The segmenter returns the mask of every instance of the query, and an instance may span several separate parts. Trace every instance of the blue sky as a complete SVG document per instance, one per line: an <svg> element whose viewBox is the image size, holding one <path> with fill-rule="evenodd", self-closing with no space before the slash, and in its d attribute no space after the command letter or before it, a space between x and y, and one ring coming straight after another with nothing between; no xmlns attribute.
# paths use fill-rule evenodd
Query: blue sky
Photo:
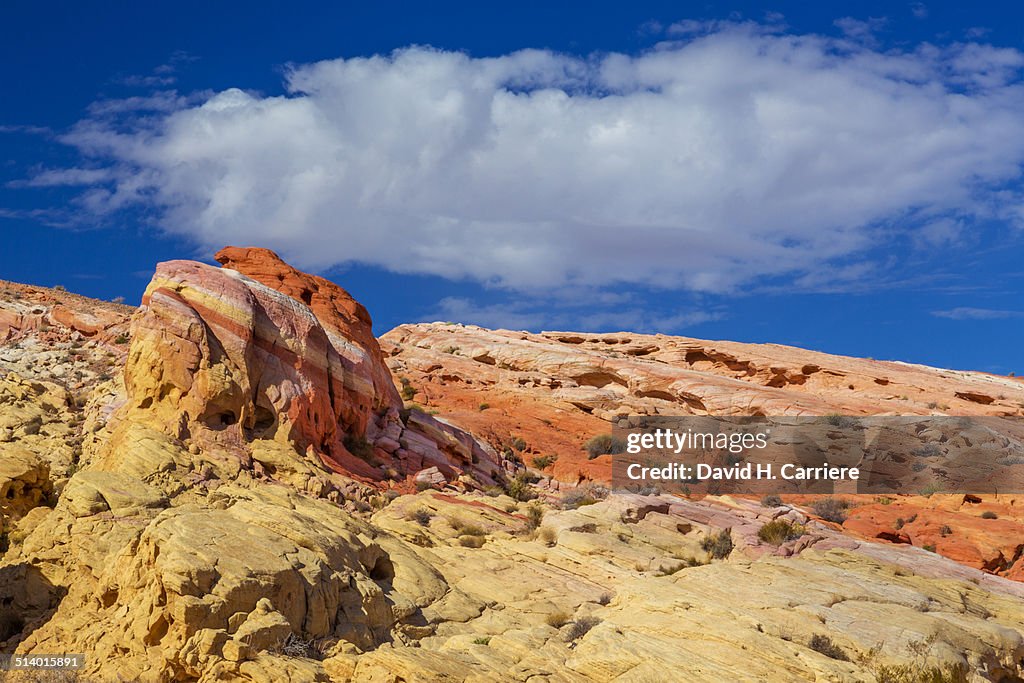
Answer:
<svg viewBox="0 0 1024 683"><path fill-rule="evenodd" d="M334 278L370 308L379 334L402 322L441 319L525 329L633 330L799 346L837 353L998 372L1024 372L1022 281L1024 122L1024 10L953 3L743 3L486 3L288 3L57 3L11 2L2 10L0 129L0 278L65 287L88 295L137 301L156 262L172 258L206 258L223 243L270 245L297 265Z"/></svg>

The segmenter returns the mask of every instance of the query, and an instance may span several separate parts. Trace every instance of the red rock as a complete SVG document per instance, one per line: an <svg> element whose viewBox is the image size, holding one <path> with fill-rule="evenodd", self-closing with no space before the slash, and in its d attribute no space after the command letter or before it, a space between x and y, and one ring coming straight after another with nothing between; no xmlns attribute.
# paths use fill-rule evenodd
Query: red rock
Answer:
<svg viewBox="0 0 1024 683"><path fill-rule="evenodd" d="M289 442L299 453L314 452L332 471L372 479L382 478L390 467L408 475L418 470L424 461L450 472L477 470L480 481L490 484L500 468L494 455L460 430L413 411L402 419L402 404L364 309L336 284L297 271L268 250L227 248L218 254L224 269L189 261L160 263L132 326L132 343L125 371L129 419L150 424L177 437L197 439L207 448L214 443L246 460L246 443L258 438ZM408 452L399 455L396 442Z"/></svg>

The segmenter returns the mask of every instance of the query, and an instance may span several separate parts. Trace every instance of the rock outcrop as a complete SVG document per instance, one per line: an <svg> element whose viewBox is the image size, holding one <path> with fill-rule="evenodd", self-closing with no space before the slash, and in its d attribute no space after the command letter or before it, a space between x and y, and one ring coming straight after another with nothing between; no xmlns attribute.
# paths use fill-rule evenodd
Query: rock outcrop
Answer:
<svg viewBox="0 0 1024 683"><path fill-rule="evenodd" d="M258 440L276 441L313 455L336 472L380 480L391 470L407 476L427 467L441 467L451 479L470 469L492 485L502 469L493 454L459 431L423 415L403 415L402 403L372 332L369 314L341 288L323 279L299 273L268 250L228 248L218 253L223 269L183 260L160 264L143 297L143 304L132 325L132 342L125 370L129 422L148 425L202 448L214 445L237 448L244 458L252 457L245 445Z"/></svg>
<svg viewBox="0 0 1024 683"><path fill-rule="evenodd" d="M611 493L594 482L608 458L588 462L579 445L621 412L870 412L889 401L872 393L883 378L904 391L920 377L933 377L935 394L979 413L1012 410L1019 394L1012 379L970 375L934 379L943 372L911 367L903 380L878 370L902 366L779 351L792 361L747 359L738 347L721 367L685 350L700 344L705 356L720 358L721 345L685 340L629 338L508 333L441 325L400 328L377 346L366 311L338 286L295 270L266 250L229 248L218 255L223 269L184 260L161 264L129 329L124 319L92 334L52 311L64 294L38 293L49 328L20 320L0 343L0 499L5 517L0 555L0 653L86 653L82 680L111 681L549 681L710 680L1017 680L1024 677L1024 585L995 574L1012 574L1017 500L904 497L851 507L846 526L822 520L799 498L768 507L745 499ZM556 454L555 466L530 467L544 478L531 487L517 460ZM847 372L841 381L867 387L857 399L828 384L833 372ZM968 537L1001 549L970 564ZM956 562L915 546L930 541L961 553ZM971 532L956 533L957 515L970 516ZM401 402L414 391L425 410ZM907 516L899 530L890 514Z"/></svg>

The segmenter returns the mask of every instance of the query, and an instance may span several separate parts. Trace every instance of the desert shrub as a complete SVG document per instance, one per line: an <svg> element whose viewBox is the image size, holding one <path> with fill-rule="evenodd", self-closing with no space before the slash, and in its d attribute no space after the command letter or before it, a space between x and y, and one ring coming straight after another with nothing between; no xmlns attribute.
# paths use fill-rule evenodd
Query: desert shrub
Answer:
<svg viewBox="0 0 1024 683"><path fill-rule="evenodd" d="M596 484L583 484L563 494L560 499L560 507L563 509L576 509L583 506L593 504L607 497L609 492L606 487Z"/></svg>
<svg viewBox="0 0 1024 683"><path fill-rule="evenodd" d="M489 645L491 638L489 637L478 637L473 640L473 644L481 645L485 645L485 646Z"/></svg>
<svg viewBox="0 0 1024 683"><path fill-rule="evenodd" d="M588 452L589 459L593 459L601 455L622 453L626 450L626 445L625 441L610 434L603 434L592 437L584 445L584 449Z"/></svg>
<svg viewBox="0 0 1024 683"><path fill-rule="evenodd" d="M523 502L531 500L537 497L537 495L530 485L529 479L525 473L520 473L508 481L505 487L505 493L510 497L518 501Z"/></svg>
<svg viewBox="0 0 1024 683"><path fill-rule="evenodd" d="M448 522L459 535L482 536L486 535L486 532L480 527L474 524L464 522L458 519L452 519Z"/></svg>
<svg viewBox="0 0 1024 683"><path fill-rule="evenodd" d="M129 338L126 334L121 334L114 338L114 343L118 345L123 345L129 343Z"/></svg>
<svg viewBox="0 0 1024 683"><path fill-rule="evenodd" d="M915 522L918 516L916 512L906 519L906 523L911 523Z"/></svg>
<svg viewBox="0 0 1024 683"><path fill-rule="evenodd" d="M520 437L514 437L509 443L510 447L514 450L520 452L526 449L527 445L524 439Z"/></svg>
<svg viewBox="0 0 1024 683"><path fill-rule="evenodd" d="M981 518L986 519L997 519L999 515L993 511L988 510L981 513Z"/></svg>
<svg viewBox="0 0 1024 683"><path fill-rule="evenodd" d="M542 527L538 532L538 539L548 547L553 547L557 541L557 533L550 527Z"/></svg>
<svg viewBox="0 0 1024 683"><path fill-rule="evenodd" d="M920 457L933 457L941 454L941 450L937 444L932 443L928 443L914 449L910 452L915 456Z"/></svg>
<svg viewBox="0 0 1024 683"><path fill-rule="evenodd" d="M758 538L763 542L778 546L788 541L798 538L804 534L805 530L803 526L798 524L794 524L787 520L777 519L763 525L758 532Z"/></svg>
<svg viewBox="0 0 1024 683"><path fill-rule="evenodd" d="M416 388L412 386L410 380L406 377L400 377L401 388L400 393L403 399L411 402L418 392Z"/></svg>
<svg viewBox="0 0 1024 683"><path fill-rule="evenodd" d="M948 536L952 534L952 528L948 525L942 525L939 530L940 535L944 537Z"/></svg>
<svg viewBox="0 0 1024 683"><path fill-rule="evenodd" d="M830 658L841 661L849 661L849 658L842 649L832 642L828 635L816 634L811 637L808 642L808 647L813 650Z"/></svg>
<svg viewBox="0 0 1024 683"><path fill-rule="evenodd" d="M598 597L597 604L604 606L610 604L610 603L614 597L613 593L607 592Z"/></svg>
<svg viewBox="0 0 1024 683"><path fill-rule="evenodd" d="M415 487L418 492L422 492L433 488L433 484L431 482L423 480L416 480Z"/></svg>
<svg viewBox="0 0 1024 683"><path fill-rule="evenodd" d="M489 404L485 402L481 403L480 403L478 407L479 411L484 411L490 408Z"/></svg>
<svg viewBox="0 0 1024 683"><path fill-rule="evenodd" d="M897 518L894 524L894 529L898 530L902 529L905 524L905 520L901 517Z"/></svg>
<svg viewBox="0 0 1024 683"><path fill-rule="evenodd" d="M572 616L568 612L562 611L556 611L546 615L545 622L554 628L559 629L563 626L571 621Z"/></svg>
<svg viewBox="0 0 1024 683"><path fill-rule="evenodd" d="M936 552L936 548L935 544L925 544L921 547L925 550L929 552L934 553Z"/></svg>
<svg viewBox="0 0 1024 683"><path fill-rule="evenodd" d="M816 500L811 506L816 515L827 521L842 524L847 518L847 511L850 506L848 501L831 497Z"/></svg>
<svg viewBox="0 0 1024 683"><path fill-rule="evenodd" d="M825 415L825 421L831 426L838 428L850 428L856 426L857 422L854 418L836 413Z"/></svg>
<svg viewBox="0 0 1024 683"><path fill-rule="evenodd" d="M921 462L914 462L911 469L915 472L920 472L924 470L928 467L927 463Z"/></svg>
<svg viewBox="0 0 1024 683"><path fill-rule="evenodd" d="M586 523L582 525L571 526L568 530L572 532L585 533L597 533L597 525L594 523Z"/></svg>
<svg viewBox="0 0 1024 683"><path fill-rule="evenodd" d="M583 637L591 630L601 622L595 617L589 616L585 616L574 621L565 635L565 642L573 642Z"/></svg>
<svg viewBox="0 0 1024 683"><path fill-rule="evenodd" d="M430 512L421 508L411 513L410 517L411 521L414 521L424 527L429 526L432 516Z"/></svg>
<svg viewBox="0 0 1024 683"><path fill-rule="evenodd" d="M538 528L540 525L544 515L544 510L538 504L532 504L526 507L526 513L528 530L532 530Z"/></svg>
<svg viewBox="0 0 1024 683"><path fill-rule="evenodd" d="M713 559L726 559L731 553L734 546L729 529L724 529L716 534L712 534L702 539L701 545L702 549L710 554Z"/></svg>
<svg viewBox="0 0 1024 683"><path fill-rule="evenodd" d="M546 469L552 465L558 460L558 456L553 454L548 455L532 457L532 463L535 468L542 470Z"/></svg>
<svg viewBox="0 0 1024 683"><path fill-rule="evenodd" d="M954 664L941 667L925 667L907 664L899 665L880 665L874 668L872 672L878 683L964 683L968 682L967 672L962 665Z"/></svg>
<svg viewBox="0 0 1024 683"><path fill-rule="evenodd" d="M458 538L459 546L470 548L479 548L483 546L486 540L482 536L472 535L463 535Z"/></svg>
<svg viewBox="0 0 1024 683"><path fill-rule="evenodd" d="M763 497L760 501L762 506L767 507L778 507L784 504L780 496L776 494L771 494Z"/></svg>
<svg viewBox="0 0 1024 683"><path fill-rule="evenodd" d="M933 481L928 484L921 489L920 493L922 496L929 497L943 490L943 486L938 482Z"/></svg>

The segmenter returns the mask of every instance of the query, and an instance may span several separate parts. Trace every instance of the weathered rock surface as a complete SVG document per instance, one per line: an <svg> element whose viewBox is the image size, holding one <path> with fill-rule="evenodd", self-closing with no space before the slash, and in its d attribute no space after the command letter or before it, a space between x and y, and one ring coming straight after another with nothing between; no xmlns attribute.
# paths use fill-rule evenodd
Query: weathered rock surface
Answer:
<svg viewBox="0 0 1024 683"><path fill-rule="evenodd" d="M855 400L815 376L828 374L825 358L784 350L799 367L758 360L736 377L693 354L681 370L671 361L686 344L720 345L658 338L665 352L635 342L581 341L462 328L453 342L441 326L420 339L419 326L387 335L382 352L371 336L367 312L332 283L300 273L264 250L228 249L218 255L224 269L188 262L162 263L134 320L125 372L65 377L76 369L120 369L126 345L59 323L46 330L21 322L0 346L0 481L6 547L0 557L0 653L87 653L84 681L661 681L890 681L942 674L949 680L1012 681L1024 676L1024 585L993 574L1014 574L1017 500L902 497L853 507L845 526L821 521L797 500L772 508L748 500L613 494L578 480L598 474L608 458L587 461L579 445L622 411L844 411L887 404L867 389ZM947 379L976 411L1005 411L1014 399L974 400L1006 382L1002 395L1016 397L1013 380L972 375ZM481 440L519 457L556 454L555 475L534 489L507 477L518 467ZM879 364L848 359L846 383L875 382ZM403 376L427 408L442 410L437 417L402 405L397 388ZM800 530L775 544L760 539L763 525L782 519ZM875 529L896 526L892 514L906 515L900 530L912 543L879 541ZM959 552L956 562L915 546L933 542ZM82 356L34 365L32 352ZM789 388L770 385L797 370L807 378ZM730 347L726 367L743 365L742 349ZM935 525L949 519L952 535Z"/></svg>
<svg viewBox="0 0 1024 683"><path fill-rule="evenodd" d="M337 472L381 480L381 463L405 475L431 465L444 467L450 476L473 468L489 480L501 469L496 459L473 440L426 416L402 417L402 404L371 329L369 314L341 288L325 280L297 272L268 250L228 248L217 254L226 267L220 269L189 261L161 263L143 298L143 305L132 326L132 343L125 371L129 422L148 424L182 441L195 442L201 449L215 444L240 447L259 439L289 444L301 453L309 451ZM234 268L253 274L255 280Z"/></svg>

